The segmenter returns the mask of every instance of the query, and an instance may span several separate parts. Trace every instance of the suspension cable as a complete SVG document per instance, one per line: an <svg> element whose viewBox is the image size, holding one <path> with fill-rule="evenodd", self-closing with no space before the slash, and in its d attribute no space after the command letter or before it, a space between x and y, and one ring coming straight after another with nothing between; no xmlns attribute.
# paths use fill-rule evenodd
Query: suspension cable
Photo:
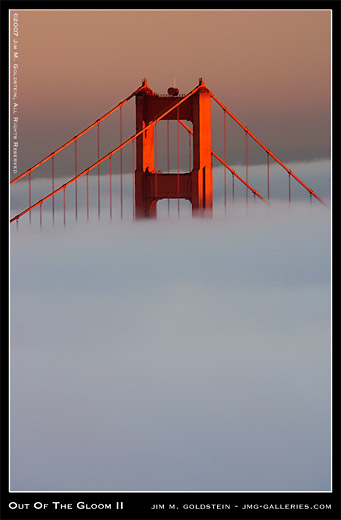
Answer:
<svg viewBox="0 0 341 520"><path fill-rule="evenodd" d="M262 200L266 202L264 198L250 185L241 177L223 160L211 149L211 154L218 160L231 172L233 176L235 175L246 187L247 189L251 190L253 194L257 196ZM190 133L193 134L193 132L183 121L179 120L180 124Z"/></svg>
<svg viewBox="0 0 341 520"><path fill-rule="evenodd" d="M328 208L328 206L325 201L320 197L311 189L304 183L289 169L285 165L259 140L252 133L248 128L239 121L237 117L235 117L211 92L211 96L222 109L240 126L254 141L258 144L283 168L300 184L313 196Z"/></svg>
<svg viewBox="0 0 341 520"><path fill-rule="evenodd" d="M11 181L10 182L10 186L16 182L37 168L48 160L56 155L75 141L93 128L103 120L109 116L133 97L138 94L142 90L146 87L143 85L136 90L121 102L105 114L98 119L88 127L84 130L75 136L63 145L40 161L35 165L30 168L20 175Z"/></svg>
<svg viewBox="0 0 341 520"><path fill-rule="evenodd" d="M198 85L184 97L165 111L161 113L152 121L142 129L129 138L124 142L108 153L89 167L84 170L68 181L38 201L10 219L10 223L18 219L22 216L53 196L60 191L64 189L71 184L84 175L88 175L91 171L99 165L138 137L149 128L153 127L155 124L179 106L195 93L201 87ZM88 183L87 185L87 217L89 215Z"/></svg>
<svg viewBox="0 0 341 520"><path fill-rule="evenodd" d="M211 154L218 160L235 176L250 190L253 194L259 198L264 202L268 204L268 203L264 198L263 196L259 194L256 190L237 174L235 170L234 170L226 163L212 150L211 149Z"/></svg>

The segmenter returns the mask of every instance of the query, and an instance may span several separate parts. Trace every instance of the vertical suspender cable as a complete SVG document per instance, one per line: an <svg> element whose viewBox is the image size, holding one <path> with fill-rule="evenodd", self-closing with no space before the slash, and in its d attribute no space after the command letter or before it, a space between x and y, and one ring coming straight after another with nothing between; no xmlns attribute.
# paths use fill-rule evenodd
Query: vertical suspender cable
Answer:
<svg viewBox="0 0 341 520"><path fill-rule="evenodd" d="M133 220L135 220L135 156L134 151L135 143L136 142L132 141L132 195L133 215Z"/></svg>
<svg viewBox="0 0 341 520"><path fill-rule="evenodd" d="M122 148L120 151L120 194L121 214L121 220L123 217L123 176L122 157ZM122 145L122 107L120 107L120 145Z"/></svg>
<svg viewBox="0 0 341 520"><path fill-rule="evenodd" d="M109 168L110 186L110 192L109 196L110 202L110 220L112 220L112 156L110 156L109 163Z"/></svg>
<svg viewBox="0 0 341 520"><path fill-rule="evenodd" d="M31 171L29 174L29 206L31 206ZM31 213L30 211L29 218L29 223L31 223Z"/></svg>
<svg viewBox="0 0 341 520"><path fill-rule="evenodd" d="M63 202L64 218L64 227L66 223L66 199L65 195L66 191L66 188L64 188L63 193Z"/></svg>
<svg viewBox="0 0 341 520"><path fill-rule="evenodd" d="M177 188L178 208L178 215L179 217L180 209L180 200L179 196L180 192L180 177L179 158L179 107L177 107Z"/></svg>
<svg viewBox="0 0 341 520"><path fill-rule="evenodd" d="M154 185L155 195L155 199L157 202L157 123L155 123L154 128L154 168L155 172L154 175L154 179L155 187Z"/></svg>
<svg viewBox="0 0 341 520"><path fill-rule="evenodd" d="M224 161L226 164L226 112L224 109ZM226 201L227 203L226 196L227 196L226 189L226 168L224 165L224 201L225 215L226 213Z"/></svg>
<svg viewBox="0 0 341 520"><path fill-rule="evenodd" d="M40 205L40 228L42 228L42 202Z"/></svg>
<svg viewBox="0 0 341 520"><path fill-rule="evenodd" d="M169 147L169 120L167 120L167 172L169 175L170 171L170 164ZM168 216L170 212L170 200L168 197Z"/></svg>
<svg viewBox="0 0 341 520"><path fill-rule="evenodd" d="M100 163L98 166L98 218L100 218ZM100 158L100 123L98 123L97 128L97 142L98 162Z"/></svg>
<svg viewBox="0 0 341 520"><path fill-rule="evenodd" d="M269 153L267 153L267 194L268 202L270 199L270 160Z"/></svg>
<svg viewBox="0 0 341 520"><path fill-rule="evenodd" d="M288 177L288 191L289 201L289 205L291 202L291 175L289 172Z"/></svg>
<svg viewBox="0 0 341 520"><path fill-rule="evenodd" d="M249 133L245 132L246 140L246 183L248 183L248 134ZM248 189L246 186L246 205L248 202Z"/></svg>
<svg viewBox="0 0 341 520"><path fill-rule="evenodd" d="M77 221L77 179L75 182L75 218ZM75 176L77 176L77 140L75 140Z"/></svg>
<svg viewBox="0 0 341 520"><path fill-rule="evenodd" d="M54 155L52 158L52 193L54 190ZM54 225L54 195L52 198L52 219Z"/></svg>
<svg viewBox="0 0 341 520"><path fill-rule="evenodd" d="M235 197L235 177L233 173L232 174L232 199L234 203Z"/></svg>
<svg viewBox="0 0 341 520"><path fill-rule="evenodd" d="M87 220L89 220L89 175L87 172L86 177L86 186L87 202Z"/></svg>
<svg viewBox="0 0 341 520"><path fill-rule="evenodd" d="M169 120L167 120L167 172L169 175L170 171L170 163L169 146Z"/></svg>

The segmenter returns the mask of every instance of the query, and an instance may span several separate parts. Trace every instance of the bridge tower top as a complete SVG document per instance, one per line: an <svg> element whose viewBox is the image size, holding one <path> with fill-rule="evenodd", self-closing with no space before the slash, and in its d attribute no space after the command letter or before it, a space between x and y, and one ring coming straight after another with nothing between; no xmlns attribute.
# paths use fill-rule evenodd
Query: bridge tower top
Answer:
<svg viewBox="0 0 341 520"><path fill-rule="evenodd" d="M205 85L203 78L199 78L199 89L178 107L168 113L162 120L186 120L192 122L193 126L193 167L198 171L205 167L211 171L211 92ZM136 95L136 132L139 132L160 115L170 109L173 105L177 105L182 96L160 95L156 94L148 85L146 77L142 83L142 88ZM154 170L154 127L151 127L137 138L137 171L144 171L148 168L149 172Z"/></svg>
<svg viewBox="0 0 341 520"><path fill-rule="evenodd" d="M193 209L205 208L211 204L212 194L212 170L211 147L211 91L205 86L203 78L200 78L197 89L179 105L181 98L187 96L169 95L157 95L149 86L145 77L142 83L142 88L136 95L136 133L140 132L164 113L167 114L160 120L186 120L191 122L193 126L193 169L188 174L190 178L191 190L190 196L178 192L178 197L191 199ZM154 143L154 125L149 127L136 138L136 175L146 177L151 174L156 175L154 160L155 156ZM172 181L179 186L179 179L174 180L168 175L168 180L159 178L159 182L168 183L167 193L176 192L175 188L170 185ZM160 199L154 193L154 199ZM168 90L173 92L178 89ZM149 181L144 179L143 183ZM159 195L162 190L158 190ZM175 106L174 110L170 109Z"/></svg>

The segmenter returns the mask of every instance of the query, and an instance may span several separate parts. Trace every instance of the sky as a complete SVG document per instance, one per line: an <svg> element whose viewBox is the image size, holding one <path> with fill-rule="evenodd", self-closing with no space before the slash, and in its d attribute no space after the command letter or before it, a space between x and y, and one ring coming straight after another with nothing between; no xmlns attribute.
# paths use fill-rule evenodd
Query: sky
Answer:
<svg viewBox="0 0 341 520"><path fill-rule="evenodd" d="M199 77L203 77L208 88L258 137L284 160L304 160L325 159L330 156L330 134L331 14L329 10L321 11L248 11L210 10L176 11L59 11L19 10L18 78L19 124L19 171L23 171L75 135L136 89L145 77L155 92L164 93L175 82L181 93L186 93L197 85ZM212 107L212 144L221 143L222 121ZM129 137L134 131L134 105L131 101L130 116L125 116L124 133ZM233 157L235 163L244 160L239 154ZM118 125L113 131L118 135Z"/></svg>
<svg viewBox="0 0 341 520"><path fill-rule="evenodd" d="M330 210L310 199L293 183L293 204L288 205L288 181L271 162L271 208L260 202L245 204L245 188L239 188L240 199L231 204L231 177L228 178L228 205L225 211L223 197L223 168L215 169L213 218L193 220L189 204L181 201L180 219L175 210L168 218L166 200L158 204L158 219L149 221L132 221L132 176L124 175L124 217L121 221L119 175L113 179L114 218L109 220L108 176L101 179L101 220L97 219L97 177L90 176L90 222L85 219L85 179L78 184L79 216L75 221L73 188L66 191L67 209L64 227L62 193L55 197L55 223L51 218L51 203L43 205L43 226L39 227L39 209L32 213L32 225L27 216L11 229L11 490L285 490L324 491L330 489ZM18 168L20 173L85 128L136 89L145 76L155 92L164 93L175 83L182 94L190 91L202 76L209 89L258 137L326 200L330 198L330 11L22 11L18 13ZM245 172L245 135L229 122L229 159ZM265 155L254 151L250 142L250 180L266 196ZM79 171L96 157L96 131L79 144ZM212 104L212 147L222 155L222 114ZM100 128L107 131L100 150L112 149L118 141L118 114ZM13 212L27 207L27 181L15 183L11 200ZM50 165L45 168L32 186L33 200L50 190ZM134 133L134 101L124 111L124 139ZM73 149L55 164L58 176L70 177L67 162L74 168ZM124 156L124 168L131 172L131 147ZM159 165L166 157L160 148Z"/></svg>

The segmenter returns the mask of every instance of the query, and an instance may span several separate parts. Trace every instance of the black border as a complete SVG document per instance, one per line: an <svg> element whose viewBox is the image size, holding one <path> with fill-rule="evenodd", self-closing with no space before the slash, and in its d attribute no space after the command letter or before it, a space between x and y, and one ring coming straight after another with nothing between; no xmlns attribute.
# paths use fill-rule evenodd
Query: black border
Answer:
<svg viewBox="0 0 341 520"><path fill-rule="evenodd" d="M324 519L337 520L341 519L340 498L340 358L339 314L338 299L340 288L339 268L341 261L338 245L340 234L340 213L337 197L339 193L340 157L340 50L341 46L340 33L341 5L339 0L259 1L239 1L229 2L182 2L144 2L139 9L258 9L331 9L333 14L333 148L332 221L333 225L332 244L333 325L332 329L333 357L333 493L266 493L203 493L159 493L125 492L70 493L34 492L30 493L8 492L8 405L9 285L9 236L8 179L7 175L9 130L8 125L8 78L2 80L2 107L7 107L2 113L3 133L1 157L3 164L2 173L1 236L6 240L7 250L2 259L2 269L6 274L1 277L1 294L6 300L2 313L2 337L6 339L1 344L2 390L1 459L1 509L0 518L4 520L21 519L65 519L88 518L141 519L182 518L190 519L227 518L231 519L256 518ZM85 9L136 8L136 2L122 2L73 0L69 2L37 0L1 1L1 27L2 71L8 71L8 10L13 9L67 9L76 8ZM197 509L193 510L183 509L183 504L231 504L231 510ZM112 509L79 510L76 503L82 501L91 504L112 503ZM242 509L244 504L277 504L276 509ZM30 505L28 509L11 509L7 506L12 502ZM72 509L54 509L52 502L59 502L72 505ZM314 504L331 504L331 509L314 509ZM297 504L303 507L292 510L285 509L285 504ZM152 504L165 504L165 509L151 510ZM115 510L116 501L124 503L124 510ZM48 509L39 508L39 504L48 504ZM176 509L168 509L169 504L175 505Z"/></svg>

